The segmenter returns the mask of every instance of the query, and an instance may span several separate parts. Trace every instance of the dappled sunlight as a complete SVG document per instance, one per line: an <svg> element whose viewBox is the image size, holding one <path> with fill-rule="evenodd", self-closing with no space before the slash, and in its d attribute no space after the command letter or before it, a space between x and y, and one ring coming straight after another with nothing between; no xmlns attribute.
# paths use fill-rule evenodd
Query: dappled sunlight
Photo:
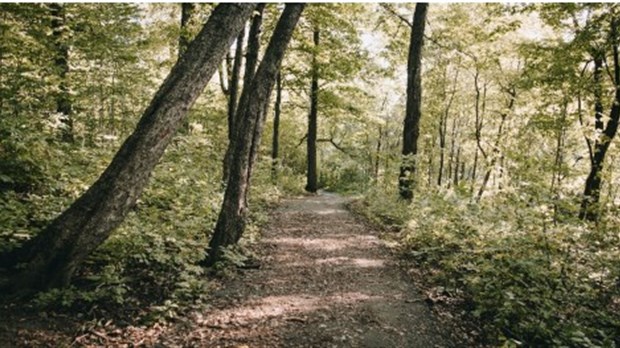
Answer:
<svg viewBox="0 0 620 348"><path fill-rule="evenodd" d="M313 268L317 266L324 266L329 267L336 266L340 266L344 268L380 268L385 267L385 260L381 259L353 258L347 257L332 257L324 259L320 259L304 262L295 262L287 263L286 266L293 268L306 268L310 267Z"/></svg>
<svg viewBox="0 0 620 348"><path fill-rule="evenodd" d="M378 243L377 237L364 238L357 236L350 236L346 237L341 235L333 235L333 237L320 238L316 237L310 239L310 237L283 237L266 239L268 242L279 246L291 248L303 248L311 250L330 252L351 248L351 249L365 247Z"/></svg>
<svg viewBox="0 0 620 348"><path fill-rule="evenodd" d="M345 210L336 208L337 209L331 209L327 208L325 209L321 209L313 211L317 214L322 215L336 214L341 213L339 214L346 213L346 211Z"/></svg>
<svg viewBox="0 0 620 348"><path fill-rule="evenodd" d="M341 265L350 266L350 265L363 268L379 268L385 266L385 261L381 259L352 258L346 257L335 257L322 260L316 260L315 263L321 265L327 264L328 265Z"/></svg>
<svg viewBox="0 0 620 348"><path fill-rule="evenodd" d="M336 294L328 296L316 296L305 294L301 294L274 296L268 296L255 300L251 299L246 303L244 303L239 306L213 312L202 322L203 325L210 326L218 326L231 324L240 325L246 325L252 322L260 322L274 318L279 317L285 318L291 315L298 315L329 307L340 306L348 306L368 301L382 299L382 296L371 295L359 292L345 292L347 293Z"/></svg>

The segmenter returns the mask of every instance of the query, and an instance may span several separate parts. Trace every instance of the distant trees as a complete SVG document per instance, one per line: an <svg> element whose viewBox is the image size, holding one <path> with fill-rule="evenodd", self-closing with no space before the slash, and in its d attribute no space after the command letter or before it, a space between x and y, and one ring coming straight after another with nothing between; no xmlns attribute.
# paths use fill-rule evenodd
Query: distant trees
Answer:
<svg viewBox="0 0 620 348"><path fill-rule="evenodd" d="M51 3L49 6L51 18L51 26L54 50L55 55L54 62L59 81L58 90L56 97L56 111L61 115L60 120L64 126L60 129L61 135L61 140L71 142L74 140L73 131L72 104L70 99L68 83L69 64L68 27L66 22L64 5L60 3Z"/></svg>
<svg viewBox="0 0 620 348"><path fill-rule="evenodd" d="M262 134L265 118L265 110L267 105L287 47L299 19L304 8L304 4L287 4L277 24L263 58L256 72L250 71L250 76L246 75L245 81L235 119L238 127L234 140L230 145L226 153L230 153L230 168L222 207L206 253L205 265L212 265L221 258L223 248L238 242L244 232L247 218L247 198L252 169ZM258 57L251 57L256 61Z"/></svg>
<svg viewBox="0 0 620 348"><path fill-rule="evenodd" d="M0 284L3 291L25 294L37 290L67 286L77 266L108 237L111 231L121 223L147 184L150 174L185 117L189 109L217 69L218 65L254 8L254 4L222 4L215 9L208 21L182 57L175 65L144 113L134 132L125 142L101 177L77 200L38 235L20 248L0 257L0 267L8 269L9 279Z"/></svg>
<svg viewBox="0 0 620 348"><path fill-rule="evenodd" d="M413 197L413 184L414 180L413 176L416 169L415 158L417 151L421 113L422 99L421 63L422 57L422 50L424 43L424 33L428 3L418 3L415 10L411 32L407 69L407 93L406 112L404 120L402 149L403 161L400 168L399 183L399 193L401 198L409 200Z"/></svg>

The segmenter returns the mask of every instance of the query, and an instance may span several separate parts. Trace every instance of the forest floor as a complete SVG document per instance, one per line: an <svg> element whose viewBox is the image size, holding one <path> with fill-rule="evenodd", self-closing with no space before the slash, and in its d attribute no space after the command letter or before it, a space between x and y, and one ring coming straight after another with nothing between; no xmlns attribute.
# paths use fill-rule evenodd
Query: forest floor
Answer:
<svg viewBox="0 0 620 348"><path fill-rule="evenodd" d="M430 311L422 296L398 265L395 258L378 237L378 232L353 216L345 207L346 199L334 194L324 193L316 196L303 197L286 200L272 215L270 223L264 230L261 240L256 248L261 264L260 269L246 271L243 276L222 288L215 296L212 310L201 315L199 320L187 326L182 345L220 347L445 347L452 346ZM163 336L161 343L176 344L176 335L169 341Z"/></svg>
<svg viewBox="0 0 620 348"><path fill-rule="evenodd" d="M448 330L434 317L421 293L398 264L398 260L378 237L379 232L357 218L345 208L346 199L334 194L322 193L318 195L288 199L272 213L270 222L263 230L261 240L251 248L257 252L260 268L244 270L237 276L227 280L213 293L207 309L193 312L173 323L143 327L125 326L99 330L82 331L76 336L75 326L51 319L45 321L57 324L43 329L38 324L28 324L29 318L22 318L22 324L13 323L8 327L0 328L0 343L22 346L36 345L71 346L229 347L246 348L273 347L453 347ZM64 322L78 323L77 317Z"/></svg>

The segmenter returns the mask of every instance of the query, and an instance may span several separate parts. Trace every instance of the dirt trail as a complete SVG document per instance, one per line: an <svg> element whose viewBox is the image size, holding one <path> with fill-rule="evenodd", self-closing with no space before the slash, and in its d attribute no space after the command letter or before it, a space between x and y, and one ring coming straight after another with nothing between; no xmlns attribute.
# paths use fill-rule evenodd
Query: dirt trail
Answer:
<svg viewBox="0 0 620 348"><path fill-rule="evenodd" d="M345 199L333 194L323 193L317 196L287 200L273 215L258 247L262 268L249 271L216 294L213 307L208 312L196 315L186 329L184 346L239 347L451 347L418 292L397 266L375 231L354 218L344 207ZM178 336L168 342L165 337L160 337L161 346L178 345Z"/></svg>

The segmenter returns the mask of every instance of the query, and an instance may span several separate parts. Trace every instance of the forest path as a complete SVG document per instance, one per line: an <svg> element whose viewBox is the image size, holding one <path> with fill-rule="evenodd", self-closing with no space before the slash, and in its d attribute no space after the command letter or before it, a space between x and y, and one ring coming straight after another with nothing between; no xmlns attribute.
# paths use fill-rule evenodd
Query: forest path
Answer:
<svg viewBox="0 0 620 348"><path fill-rule="evenodd" d="M213 306L206 312L197 314L185 328L183 346L236 347L376 347L450 347L419 293L399 268L389 251L378 237L378 232L357 220L345 207L346 199L332 193L322 193L318 195L287 200L272 215L270 223L264 230L262 239L257 247L262 265L260 269L249 270L214 295ZM169 343L164 335L159 342L178 344L178 331Z"/></svg>

